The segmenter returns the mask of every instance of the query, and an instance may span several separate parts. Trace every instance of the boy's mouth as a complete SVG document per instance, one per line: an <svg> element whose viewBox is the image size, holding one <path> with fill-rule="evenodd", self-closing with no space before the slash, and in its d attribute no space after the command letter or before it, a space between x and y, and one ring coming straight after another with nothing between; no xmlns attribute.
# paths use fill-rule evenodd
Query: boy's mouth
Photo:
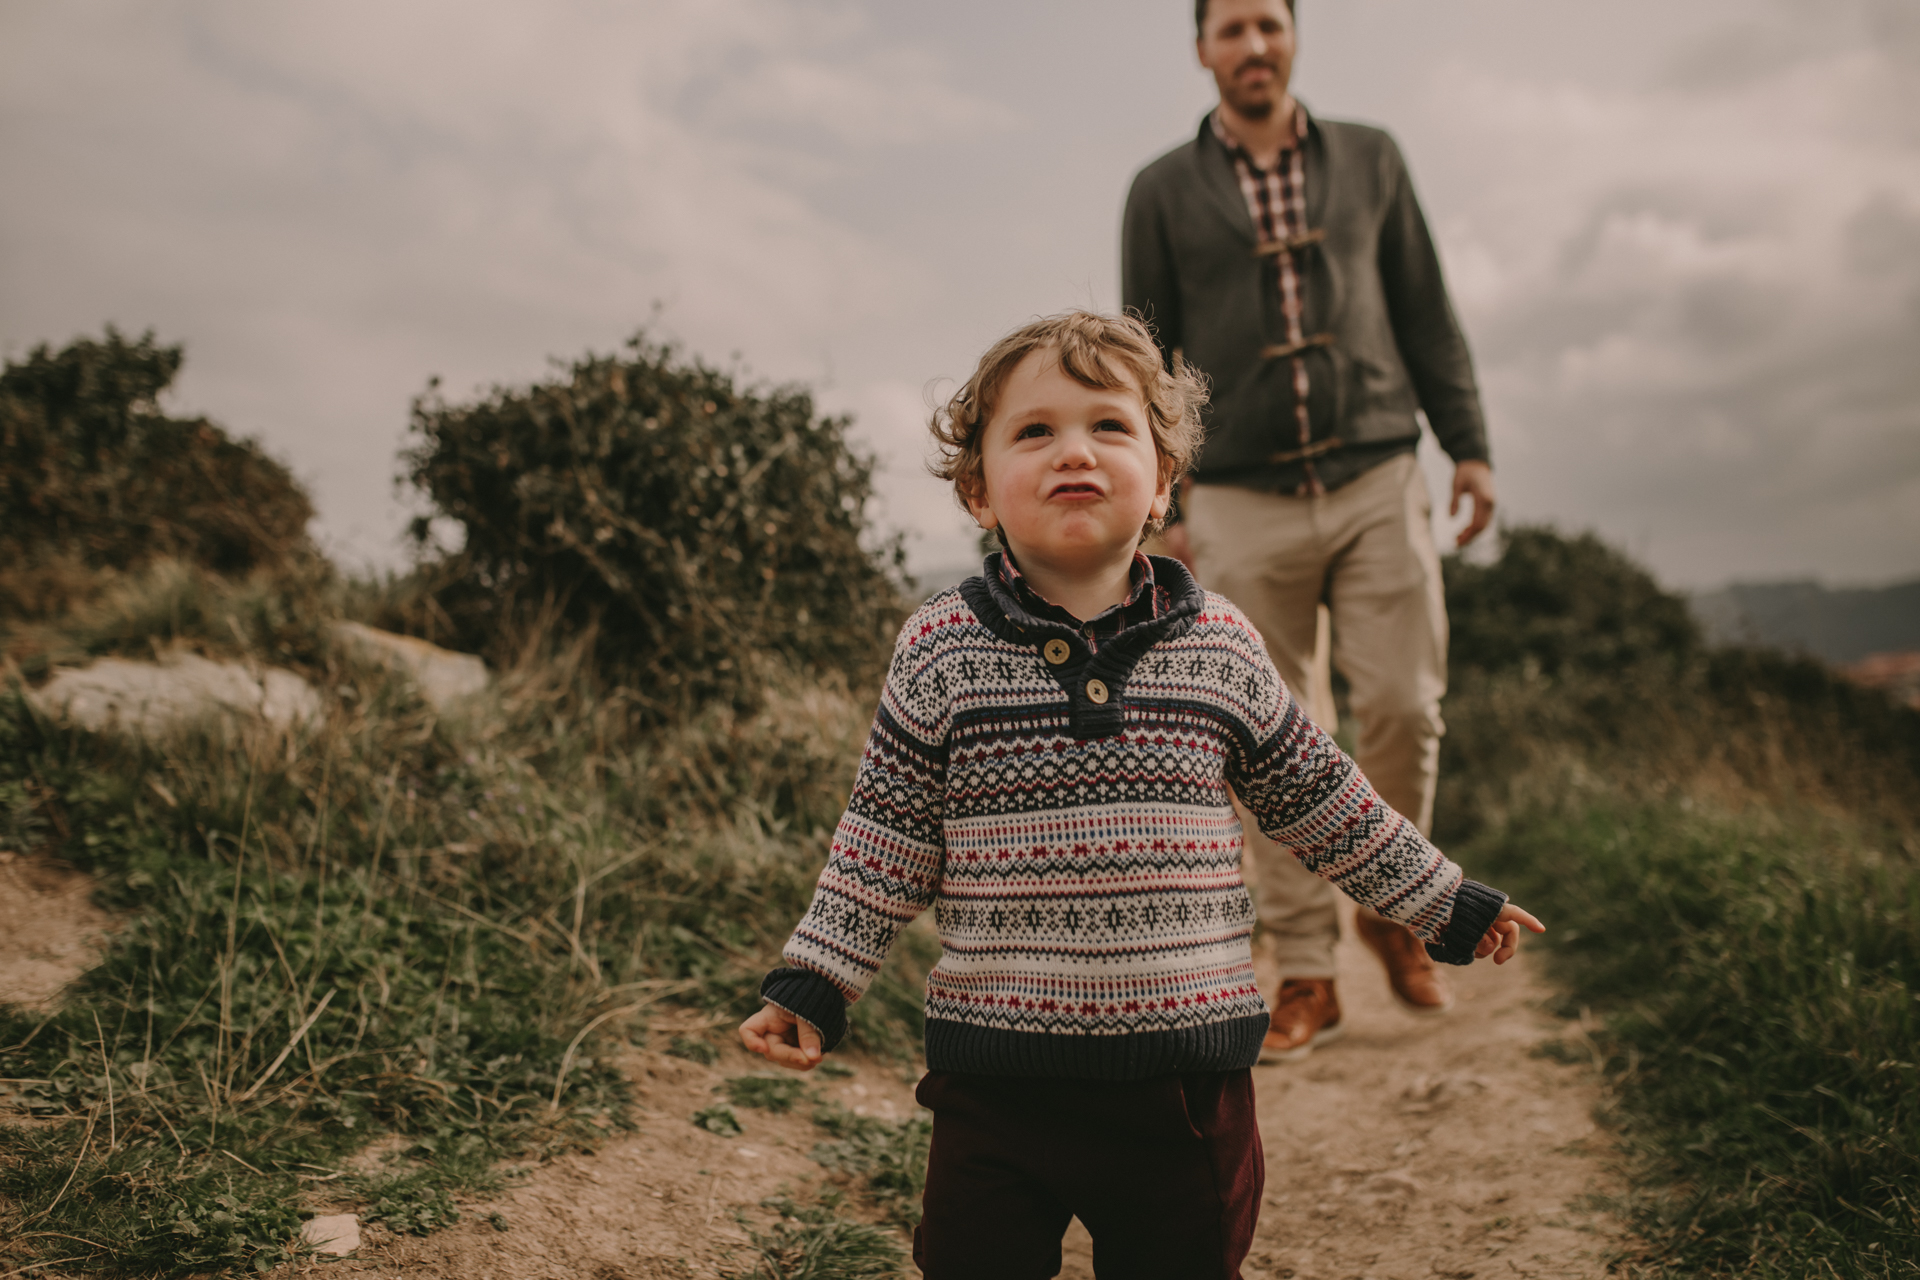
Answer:
<svg viewBox="0 0 1920 1280"><path fill-rule="evenodd" d="M1068 482L1054 486L1048 497L1083 498L1095 498L1103 496L1103 490L1096 484L1089 482Z"/></svg>

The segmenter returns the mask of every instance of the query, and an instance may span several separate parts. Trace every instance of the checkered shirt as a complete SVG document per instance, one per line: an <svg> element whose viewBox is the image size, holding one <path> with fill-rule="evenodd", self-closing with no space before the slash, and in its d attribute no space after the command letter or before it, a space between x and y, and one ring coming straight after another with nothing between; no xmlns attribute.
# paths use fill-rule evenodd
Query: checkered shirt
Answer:
<svg viewBox="0 0 1920 1280"><path fill-rule="evenodd" d="M1094 619L1084 621L1042 596L1020 572L1009 550L998 559L998 571L1002 579L1034 616L1071 627L1079 631L1088 644L1089 652L1097 653L1106 641L1126 628L1150 621L1162 615L1170 605L1169 593L1156 580L1149 557L1136 551L1130 570L1130 588L1126 599L1103 612Z"/></svg>
<svg viewBox="0 0 1920 1280"><path fill-rule="evenodd" d="M1229 152L1260 243L1285 244L1307 232L1304 146L1300 145L1308 137L1308 119L1304 110L1295 105L1295 143L1282 151L1271 169L1260 168L1243 145L1229 133L1218 108L1209 117L1215 135ZM1297 348L1290 360L1295 401L1295 424L1300 448L1310 444L1309 373L1300 346L1305 340L1300 272L1293 253L1283 250L1274 254L1287 344ZM1303 494L1325 493L1311 458L1301 461L1307 478L1301 488Z"/></svg>

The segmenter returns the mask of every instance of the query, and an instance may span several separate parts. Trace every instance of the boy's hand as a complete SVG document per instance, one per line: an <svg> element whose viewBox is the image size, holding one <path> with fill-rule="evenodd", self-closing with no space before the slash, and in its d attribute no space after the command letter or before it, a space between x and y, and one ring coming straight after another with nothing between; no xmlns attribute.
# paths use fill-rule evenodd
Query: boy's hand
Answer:
<svg viewBox="0 0 1920 1280"><path fill-rule="evenodd" d="M1504 907L1477 945L1475 951L1476 960L1491 955L1495 964L1503 964L1517 952L1522 924L1533 933L1545 933L1545 926L1532 915L1509 902Z"/></svg>
<svg viewBox="0 0 1920 1280"><path fill-rule="evenodd" d="M822 1060L821 1037L816 1027L769 1003L743 1022L738 1030L746 1050L762 1055L774 1064L801 1071L810 1071Z"/></svg>

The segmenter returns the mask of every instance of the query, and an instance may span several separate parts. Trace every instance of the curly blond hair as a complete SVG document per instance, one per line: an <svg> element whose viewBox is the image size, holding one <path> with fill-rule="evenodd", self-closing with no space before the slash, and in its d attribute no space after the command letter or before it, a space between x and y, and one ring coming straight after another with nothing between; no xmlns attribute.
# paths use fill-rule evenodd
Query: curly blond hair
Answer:
<svg viewBox="0 0 1920 1280"><path fill-rule="evenodd" d="M983 438L1007 379L1024 358L1038 350L1056 351L1061 370L1088 388L1108 391L1128 389L1140 392L1159 461L1159 479L1174 484L1191 466L1202 441L1200 414L1209 396L1203 379L1176 360L1171 372L1145 323L1132 315L1112 316L1077 310L1035 320L1000 339L981 357L972 376L943 404L935 409L929 426L939 450L928 468L937 477L952 483L956 499L963 508L984 493ZM1159 530L1165 520L1154 517L1142 530L1142 540Z"/></svg>

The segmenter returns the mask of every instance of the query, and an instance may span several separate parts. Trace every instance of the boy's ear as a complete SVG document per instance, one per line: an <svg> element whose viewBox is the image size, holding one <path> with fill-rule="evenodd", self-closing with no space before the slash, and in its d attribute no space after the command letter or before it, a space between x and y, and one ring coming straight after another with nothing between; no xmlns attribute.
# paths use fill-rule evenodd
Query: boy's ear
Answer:
<svg viewBox="0 0 1920 1280"><path fill-rule="evenodd" d="M1151 518L1156 520L1165 517L1171 506L1173 479L1172 467L1163 458L1159 470L1158 484L1150 511Z"/></svg>
<svg viewBox="0 0 1920 1280"><path fill-rule="evenodd" d="M978 492L963 490L961 495L968 511L982 529L991 530L997 527L999 522L991 507L987 504L984 492Z"/></svg>

